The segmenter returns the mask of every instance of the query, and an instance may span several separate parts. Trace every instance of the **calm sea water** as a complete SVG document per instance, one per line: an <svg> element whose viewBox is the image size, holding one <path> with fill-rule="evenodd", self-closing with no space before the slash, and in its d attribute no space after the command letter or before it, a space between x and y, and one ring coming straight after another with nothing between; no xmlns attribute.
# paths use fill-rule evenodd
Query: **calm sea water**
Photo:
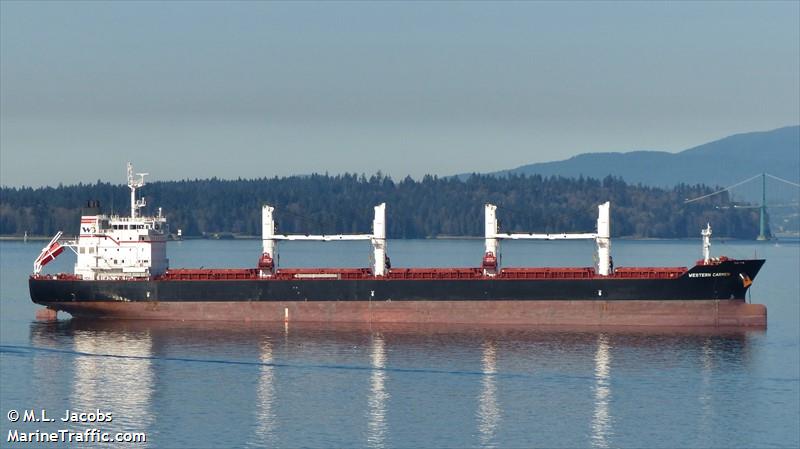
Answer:
<svg viewBox="0 0 800 449"><path fill-rule="evenodd" d="M60 429L146 432L147 444L107 444L103 447L742 447L799 447L800 435L800 245L793 243L716 242L712 252L737 257L766 256L767 262L752 288L752 301L768 305L769 323L767 331L592 330L413 326L246 325L239 323L134 322L61 320L52 324L33 321L36 308L28 298L26 279L42 243L1 242L0 257L0 447L37 447L7 444L9 430L53 432ZM482 254L482 241L390 241L393 266L476 266ZM259 241L189 241L169 243L172 267L254 266L259 252ZM538 243L511 242L502 246L505 265L591 266L593 244L578 242ZM690 265L699 257L700 241L614 241L615 265ZM353 242L329 244L281 244L282 266L367 266L369 244ZM67 409L86 413L97 409L114 415L111 423L15 423L7 420L8 411L32 409L60 417ZM65 252L50 271L70 271L74 258Z"/></svg>

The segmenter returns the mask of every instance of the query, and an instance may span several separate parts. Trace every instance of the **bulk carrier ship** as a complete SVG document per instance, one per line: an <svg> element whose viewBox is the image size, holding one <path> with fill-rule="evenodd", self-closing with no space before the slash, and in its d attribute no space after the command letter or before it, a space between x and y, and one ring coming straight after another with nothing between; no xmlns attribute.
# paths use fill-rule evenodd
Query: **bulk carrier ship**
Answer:
<svg viewBox="0 0 800 449"><path fill-rule="evenodd" d="M128 163L131 210L129 217L101 214L98 202L90 201L82 214L78 239L64 242L60 231L37 257L29 283L31 300L53 311L64 311L76 317L103 317L137 319L271 321L281 322L436 323L539 325L728 326L766 327L766 307L746 302L744 297L765 260L740 260L710 255L711 226L701 231L703 258L692 267L612 267L609 202L599 205L596 232L548 234L499 232L495 205L485 204L485 252L480 266L464 268L395 268L388 262L385 226L385 203L375 206L372 233L341 235L288 235L276 233L272 206L262 206L262 251L255 268L170 269L167 254L168 224L159 207L156 216L142 216L138 211L147 204L135 194L144 184L144 173L135 173ZM500 240L558 240L587 239L596 241L597 266L580 268L538 267L500 267ZM279 268L278 241L338 241L363 240L372 242L371 268ZM43 267L68 248L77 255L74 273L42 274Z"/></svg>

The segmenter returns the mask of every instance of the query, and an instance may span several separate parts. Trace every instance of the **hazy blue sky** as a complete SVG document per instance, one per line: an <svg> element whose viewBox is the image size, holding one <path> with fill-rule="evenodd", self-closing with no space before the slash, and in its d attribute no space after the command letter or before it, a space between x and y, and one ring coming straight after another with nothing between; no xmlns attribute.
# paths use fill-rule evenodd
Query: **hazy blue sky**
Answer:
<svg viewBox="0 0 800 449"><path fill-rule="evenodd" d="M384 172L396 177L497 170L534 162L565 158L581 152L657 149L677 151L734 133L770 129L800 123L800 2L464 3L414 3L4 2L0 3L0 184L13 186L124 180L124 164L128 159L157 179L272 176L316 172Z"/></svg>

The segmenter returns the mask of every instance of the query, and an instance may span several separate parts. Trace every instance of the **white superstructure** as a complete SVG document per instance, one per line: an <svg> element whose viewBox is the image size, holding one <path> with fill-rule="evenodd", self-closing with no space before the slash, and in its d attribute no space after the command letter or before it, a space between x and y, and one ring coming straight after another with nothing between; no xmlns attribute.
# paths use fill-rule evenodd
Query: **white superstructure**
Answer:
<svg viewBox="0 0 800 449"><path fill-rule="evenodd" d="M59 244L57 237L46 247L34 264L34 273L38 275L43 265L55 257L49 257L57 247L67 247L74 251L77 256L74 273L84 280L119 280L144 279L163 274L168 268L168 259L166 253L166 243L168 232L167 220L161 213L160 207L157 216L145 216L138 214L137 210L145 206L145 199L136 199L136 190L144 185L144 173L134 174L132 165L128 162L128 185L131 190L131 216L108 215L100 213L99 202L90 201L82 213L78 239Z"/></svg>

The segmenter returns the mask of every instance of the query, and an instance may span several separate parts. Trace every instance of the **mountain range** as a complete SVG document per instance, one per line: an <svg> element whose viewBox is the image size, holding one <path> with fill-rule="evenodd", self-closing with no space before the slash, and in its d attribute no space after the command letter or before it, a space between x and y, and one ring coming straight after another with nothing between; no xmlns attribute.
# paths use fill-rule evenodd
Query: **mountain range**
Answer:
<svg viewBox="0 0 800 449"><path fill-rule="evenodd" d="M768 131L736 134L675 153L663 151L641 151L594 153L581 154L565 160L524 165L516 168L491 173L499 176L515 174L574 177L582 176L601 179L609 175L619 177L630 183L662 187L670 187L680 183L727 186L764 172L795 182L800 182L800 126L789 126Z"/></svg>

